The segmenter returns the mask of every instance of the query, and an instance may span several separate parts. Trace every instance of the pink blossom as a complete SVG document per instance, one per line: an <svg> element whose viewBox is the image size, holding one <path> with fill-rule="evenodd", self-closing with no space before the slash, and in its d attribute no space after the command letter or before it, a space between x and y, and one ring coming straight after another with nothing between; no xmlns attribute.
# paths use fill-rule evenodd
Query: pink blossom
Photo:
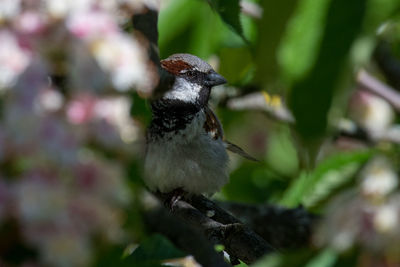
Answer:
<svg viewBox="0 0 400 267"><path fill-rule="evenodd" d="M92 118L93 110L93 108L95 104L95 100L92 96L86 95L82 95L68 103L67 108L67 117L70 122L74 124L80 124L84 123L88 121Z"/></svg>
<svg viewBox="0 0 400 267"><path fill-rule="evenodd" d="M98 10L86 10L84 11L76 12L71 15L66 21L67 27L74 35L80 38L92 38L96 36L104 36L108 35L113 34L119 31L118 26L111 16L105 12Z"/></svg>
<svg viewBox="0 0 400 267"><path fill-rule="evenodd" d="M39 33L44 30L44 29L47 25L46 26L46 21L43 14L36 12L30 11L26 11L18 16L16 19L15 23L16 27L21 33L26 34L35 34Z"/></svg>
<svg viewBox="0 0 400 267"><path fill-rule="evenodd" d="M102 157L99 151L105 148L122 153L134 151L122 140L134 140L138 134L138 126L132 122L129 112L131 103L130 98L119 93L117 97L103 96L104 92L113 86L121 92L134 86L140 89L148 86L150 79L147 71L148 61L146 50L135 39L118 28L118 8L127 1L91 0L4 0L0 6L0 20L6 27L0 30L0 89L11 89L3 94L2 115L0 121L0 163L12 167L7 180L3 177L5 170L0 170L0 221L14 219L19 232L18 242L33 248L38 254L37 258L29 260L24 264L58 266L86 266L92 264L92 258L96 253L93 238L99 236L110 243L120 242L125 235L122 227L125 207L131 200L131 193L124 179L124 170L121 163Z"/></svg>

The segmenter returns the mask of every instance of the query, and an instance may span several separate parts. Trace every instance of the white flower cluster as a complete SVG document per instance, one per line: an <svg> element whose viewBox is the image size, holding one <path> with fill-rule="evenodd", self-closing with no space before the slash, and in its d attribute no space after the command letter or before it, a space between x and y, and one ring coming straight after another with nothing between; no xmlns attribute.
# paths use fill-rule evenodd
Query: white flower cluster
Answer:
<svg viewBox="0 0 400 267"><path fill-rule="evenodd" d="M149 1L137 0L3 0L0 5L0 109L1 115L0 122L0 229L3 240L10 240L9 248L18 251L20 244L32 251L19 257L20 265L49 266L87 266L92 265L98 252L97 239L106 245L121 244L129 234L123 230L125 210L132 202L131 192L127 187L124 160L116 161L115 157L132 160L135 156L133 141L137 141L140 129L130 115L131 97L126 91L132 89L149 94L153 86L151 67L146 50L133 35L122 31L118 25L121 12L132 14L140 11ZM3 224L12 224L15 230L3 233ZM0 253L0 265L7 264ZM106 153L117 156L104 157Z"/></svg>
<svg viewBox="0 0 400 267"><path fill-rule="evenodd" d="M0 90L14 85L19 74L23 72L28 65L30 60L30 52L19 45L17 37L14 34L7 30L0 30Z"/></svg>
<svg viewBox="0 0 400 267"><path fill-rule="evenodd" d="M320 228L315 237L316 242L322 245L329 245L338 251L343 252L355 246L359 246L377 255L381 255L383 258L388 257L395 262L400 261L400 256L397 252L393 255L387 255L387 252L400 247L400 230L398 226L400 222L400 194L396 191L399 177L387 157L380 156L373 159L365 166L360 175L359 191L349 191L341 194L332 202L327 212L327 216L323 221Z"/></svg>
<svg viewBox="0 0 400 267"><path fill-rule="evenodd" d="M350 104L350 108L349 113L351 119L352 119L364 129L366 130L369 135L373 140L377 140L384 139L387 133L393 124L395 117L395 113L392 106L388 102L382 98L365 91L357 90L353 95Z"/></svg>
<svg viewBox="0 0 400 267"><path fill-rule="evenodd" d="M127 146L118 134L121 123L127 123L130 104L125 97L106 97L84 94L79 94L72 100L63 96L53 88L49 87L44 78L40 76L40 64L33 68L29 67L17 81L17 86L11 91L3 108L3 116L0 122L0 163L3 167L0 171L0 226L12 218L18 222L21 241L37 250L39 256L38 263L54 266L88 266L92 261L95 254L95 245L92 239L96 235L110 243L121 242L125 236L122 228L124 209L130 202L131 196L124 179L123 167L119 162L104 158L94 149L85 148L90 141L99 149L112 147L120 152ZM107 114L95 111L95 107L107 112ZM17 238L13 232L10 238Z"/></svg>
<svg viewBox="0 0 400 267"><path fill-rule="evenodd" d="M155 5L157 1L129 0L110 1L104 0L44 0L40 1L16 0L4 0L0 6L0 24L2 28L0 32L0 88L9 88L13 86L17 78L32 61L32 56L47 56L41 53L41 46L46 42L51 42L56 38L62 38L64 43L60 50L65 50L73 45L74 38L85 45L104 73L96 73L100 76L108 73L114 88L120 91L125 91L133 87L138 91L149 92L154 85L151 65L148 60L146 51L133 35L124 32L117 26L122 12L131 15L147 5Z"/></svg>

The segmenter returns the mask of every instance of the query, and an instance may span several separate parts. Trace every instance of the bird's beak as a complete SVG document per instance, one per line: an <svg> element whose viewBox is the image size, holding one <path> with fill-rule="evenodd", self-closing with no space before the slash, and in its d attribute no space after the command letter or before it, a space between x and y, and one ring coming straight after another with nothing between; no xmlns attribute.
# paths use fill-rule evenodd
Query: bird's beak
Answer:
<svg viewBox="0 0 400 267"><path fill-rule="evenodd" d="M227 81L224 77L219 74L215 72L211 72L207 74L206 85L212 87L218 85L224 84L228 82Z"/></svg>

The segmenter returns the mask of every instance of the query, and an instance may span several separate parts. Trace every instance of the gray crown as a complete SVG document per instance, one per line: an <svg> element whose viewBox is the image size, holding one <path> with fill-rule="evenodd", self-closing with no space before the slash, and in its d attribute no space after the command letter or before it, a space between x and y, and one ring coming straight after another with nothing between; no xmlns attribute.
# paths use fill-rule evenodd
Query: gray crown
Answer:
<svg viewBox="0 0 400 267"><path fill-rule="evenodd" d="M174 54L170 56L166 59L164 60L181 60L187 63L192 67L197 70L201 72L207 73L213 69L208 63L201 59L196 56L190 54L180 53L178 54Z"/></svg>

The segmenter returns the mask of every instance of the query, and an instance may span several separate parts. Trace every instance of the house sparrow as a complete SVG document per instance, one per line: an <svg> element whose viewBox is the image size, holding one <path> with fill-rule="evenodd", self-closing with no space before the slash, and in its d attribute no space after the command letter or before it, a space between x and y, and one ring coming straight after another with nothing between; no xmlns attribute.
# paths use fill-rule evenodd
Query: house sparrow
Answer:
<svg viewBox="0 0 400 267"><path fill-rule="evenodd" d="M228 182L228 173L227 169L228 161L227 149L239 154L249 159L255 160L237 146L224 140L222 125L214 113L208 106L211 87L228 82L222 76L215 72L209 64L197 57L189 54L175 54L161 61L161 67L175 77L171 87L163 96L151 103L153 117L146 136L147 145L145 163L145 175L144 180L150 191L158 191L162 193L168 193L178 189L190 194L212 194L220 190L220 188Z"/></svg>

